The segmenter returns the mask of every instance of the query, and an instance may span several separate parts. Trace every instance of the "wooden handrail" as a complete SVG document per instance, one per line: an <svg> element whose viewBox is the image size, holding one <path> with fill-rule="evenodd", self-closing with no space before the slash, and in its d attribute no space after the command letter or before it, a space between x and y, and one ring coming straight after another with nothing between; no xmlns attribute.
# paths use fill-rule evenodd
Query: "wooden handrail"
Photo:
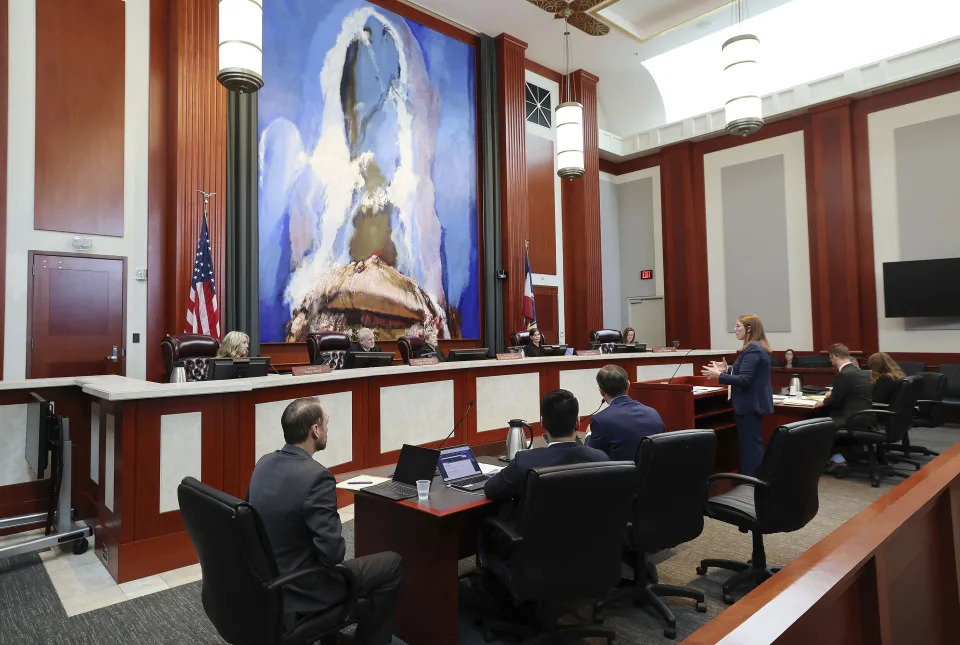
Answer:
<svg viewBox="0 0 960 645"><path fill-rule="evenodd" d="M960 545L960 471L960 442L887 493L788 564L782 570L682 642L689 645L757 645L773 643L785 636L800 636L791 632L803 620L807 625L814 614L837 615L828 609L831 602L837 601L858 579L870 563L879 571L890 563L881 561L885 556L880 552L910 520L930 511L947 493L952 520L951 544ZM871 580L877 605L880 643L893 643L888 590L884 589L885 580ZM959 549L955 547L952 554L954 573L950 592L956 597L960 576L957 557Z"/></svg>

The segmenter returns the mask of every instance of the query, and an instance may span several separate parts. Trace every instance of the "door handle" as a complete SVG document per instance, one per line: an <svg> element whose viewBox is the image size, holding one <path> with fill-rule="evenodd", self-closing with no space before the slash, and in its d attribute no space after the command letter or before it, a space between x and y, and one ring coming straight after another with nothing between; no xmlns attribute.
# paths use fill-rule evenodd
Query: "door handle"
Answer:
<svg viewBox="0 0 960 645"><path fill-rule="evenodd" d="M116 363L119 359L118 346L112 346L112 355L105 357L105 360L109 360Z"/></svg>

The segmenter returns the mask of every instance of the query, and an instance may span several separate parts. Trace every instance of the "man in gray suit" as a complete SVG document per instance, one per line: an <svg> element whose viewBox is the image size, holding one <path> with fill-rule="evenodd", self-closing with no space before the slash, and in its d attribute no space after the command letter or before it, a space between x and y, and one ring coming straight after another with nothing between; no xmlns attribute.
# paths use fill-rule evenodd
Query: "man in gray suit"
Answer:
<svg viewBox="0 0 960 645"><path fill-rule="evenodd" d="M334 476L329 470L313 459L314 454L327 446L328 417L316 398L299 398L290 403L280 418L286 444L282 449L266 455L258 461L250 482L248 499L263 520L280 573L285 574L304 568L318 566L333 566L341 562L355 574L361 595L373 601L374 610L358 622L354 643L376 645L391 643L398 586L402 578L401 557L393 552L380 553L344 561L345 544L337 508ZM335 573L317 576L287 588L284 597L287 624L341 602L345 592L342 581Z"/></svg>

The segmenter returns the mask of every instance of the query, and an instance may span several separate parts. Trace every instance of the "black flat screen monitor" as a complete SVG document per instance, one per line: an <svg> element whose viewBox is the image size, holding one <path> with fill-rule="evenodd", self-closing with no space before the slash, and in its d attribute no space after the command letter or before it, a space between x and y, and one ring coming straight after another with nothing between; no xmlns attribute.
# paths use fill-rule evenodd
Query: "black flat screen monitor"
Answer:
<svg viewBox="0 0 960 645"><path fill-rule="evenodd" d="M646 344L636 343L628 344L618 343L614 345L614 353L634 353L646 351Z"/></svg>
<svg viewBox="0 0 960 645"><path fill-rule="evenodd" d="M885 318L913 317L947 317L960 316L960 258L950 258L918 261L890 262L883 264Z"/></svg>
<svg viewBox="0 0 960 645"><path fill-rule="evenodd" d="M393 363L394 355L392 352L374 352L350 351L347 356L346 367L356 369L360 368L389 366Z"/></svg>
<svg viewBox="0 0 960 645"><path fill-rule="evenodd" d="M208 360L207 380L225 380L239 378L267 376L270 363L270 357L253 357L249 358L212 358Z"/></svg>
<svg viewBox="0 0 960 645"><path fill-rule="evenodd" d="M36 473L37 479L43 479L47 468L50 446L50 428L53 417L53 408L52 404L35 393L31 393L31 399L27 405L27 422L26 427L25 458L31 471Z"/></svg>
<svg viewBox="0 0 960 645"><path fill-rule="evenodd" d="M542 345L543 356L564 356L568 348L567 344L561 344L559 345Z"/></svg>
<svg viewBox="0 0 960 645"><path fill-rule="evenodd" d="M465 349L457 349L451 350L447 357L446 361L460 361L483 360L487 359L489 356L489 348L467 348Z"/></svg>

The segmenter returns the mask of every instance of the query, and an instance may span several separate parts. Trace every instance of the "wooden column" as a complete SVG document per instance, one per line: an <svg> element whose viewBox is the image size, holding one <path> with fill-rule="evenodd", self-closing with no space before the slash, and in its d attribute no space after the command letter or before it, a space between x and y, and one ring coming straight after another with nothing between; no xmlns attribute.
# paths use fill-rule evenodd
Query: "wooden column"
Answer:
<svg viewBox="0 0 960 645"><path fill-rule="evenodd" d="M508 277L503 286L504 332L507 336L514 331L523 328L522 300L525 275L525 251L524 242L528 236L525 104L525 51L527 44L507 34L501 34L496 38L498 65L499 127L501 202L502 267L507 271Z"/></svg>
<svg viewBox="0 0 960 645"><path fill-rule="evenodd" d="M710 317L707 263L707 250L702 155L695 156L692 143L682 143L664 149L661 155L662 231L666 341L679 340L682 348L710 348Z"/></svg>
<svg viewBox="0 0 960 645"><path fill-rule="evenodd" d="M843 100L812 110L808 137L808 215L810 244L811 296L812 300L814 349L824 349L834 342L843 342L853 350L865 350L862 328L858 264L861 254L872 258L872 241L867 248L860 248L855 207L855 190L853 157L851 100Z"/></svg>
<svg viewBox="0 0 960 645"><path fill-rule="evenodd" d="M218 0L154 0L151 4L150 151L148 224L148 350L147 379L156 380L164 374L158 345L165 334L183 332L191 278L202 216L202 202L197 193L198 189L218 193L211 201L208 220L219 300L222 308L225 267L226 91L216 80L218 64Z"/></svg>
<svg viewBox="0 0 960 645"><path fill-rule="evenodd" d="M585 173L581 178L562 182L563 211L562 215L565 316L566 340L571 347L584 347L588 345L590 331L603 327L601 236L599 193L599 160L596 86L599 79L582 69L571 73L571 90L574 98L583 104L583 118Z"/></svg>

